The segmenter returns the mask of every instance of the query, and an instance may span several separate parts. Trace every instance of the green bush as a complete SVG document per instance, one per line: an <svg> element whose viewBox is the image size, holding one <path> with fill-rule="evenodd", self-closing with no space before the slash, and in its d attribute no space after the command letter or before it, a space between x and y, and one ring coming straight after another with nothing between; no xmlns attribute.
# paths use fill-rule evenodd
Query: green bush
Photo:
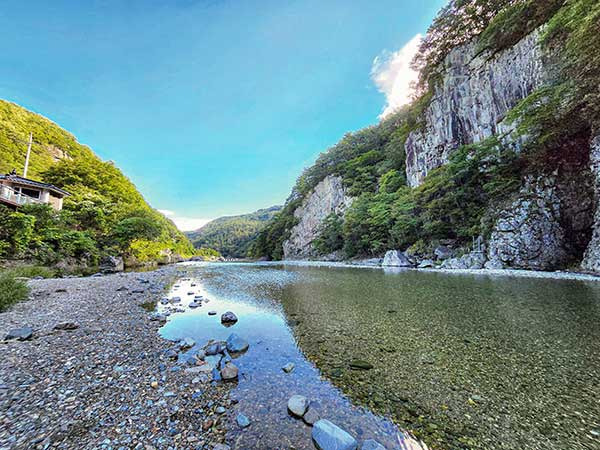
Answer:
<svg viewBox="0 0 600 450"><path fill-rule="evenodd" d="M4 272L0 272L0 311L5 311L13 304L27 299L29 292L27 285L21 281L17 281L11 273Z"/></svg>

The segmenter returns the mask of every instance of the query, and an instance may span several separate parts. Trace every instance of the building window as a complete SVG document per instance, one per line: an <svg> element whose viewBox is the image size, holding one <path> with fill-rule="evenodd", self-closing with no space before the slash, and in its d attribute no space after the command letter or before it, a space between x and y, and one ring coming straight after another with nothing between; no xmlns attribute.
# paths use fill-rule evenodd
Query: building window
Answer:
<svg viewBox="0 0 600 450"><path fill-rule="evenodd" d="M21 192L22 194L32 198L39 199L40 197L40 191L26 188L21 188Z"/></svg>

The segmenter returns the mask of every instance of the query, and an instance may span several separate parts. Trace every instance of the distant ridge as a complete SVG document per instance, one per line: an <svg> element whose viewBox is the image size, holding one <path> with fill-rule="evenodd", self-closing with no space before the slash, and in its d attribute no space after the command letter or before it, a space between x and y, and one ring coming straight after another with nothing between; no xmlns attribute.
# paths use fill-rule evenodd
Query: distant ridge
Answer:
<svg viewBox="0 0 600 450"><path fill-rule="evenodd" d="M246 256L250 243L266 225L283 207L278 205L269 208L261 209L251 213L241 215L220 217L206 224L197 230L185 233L197 249L203 247L212 248L218 251L225 257L241 258Z"/></svg>

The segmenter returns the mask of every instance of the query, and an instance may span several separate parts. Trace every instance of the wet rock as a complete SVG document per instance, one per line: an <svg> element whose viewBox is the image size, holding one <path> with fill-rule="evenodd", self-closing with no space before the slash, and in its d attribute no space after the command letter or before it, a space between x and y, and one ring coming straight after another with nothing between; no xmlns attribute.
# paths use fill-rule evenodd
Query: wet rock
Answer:
<svg viewBox="0 0 600 450"><path fill-rule="evenodd" d="M293 395L288 401L288 409L293 415L302 418L307 411L309 404L307 398L303 396L299 395Z"/></svg>
<svg viewBox="0 0 600 450"><path fill-rule="evenodd" d="M331 422L325 419L321 419L314 424L312 431L312 438L316 446L320 450L353 450L357 449L358 443L351 435Z"/></svg>
<svg viewBox="0 0 600 450"><path fill-rule="evenodd" d="M173 360L177 360L178 358L178 352L172 349L170 349L165 352L165 355L168 359Z"/></svg>
<svg viewBox="0 0 600 450"><path fill-rule="evenodd" d="M282 369L285 373L289 373L293 371L295 367L295 364L291 362L282 367Z"/></svg>
<svg viewBox="0 0 600 450"><path fill-rule="evenodd" d="M221 377L226 381L229 381L237 379L239 370L238 369L233 363L227 363L220 373Z"/></svg>
<svg viewBox="0 0 600 450"><path fill-rule="evenodd" d="M432 268L434 267L434 263L432 260L426 259L427 260L423 260L418 266L418 268L422 269L425 268Z"/></svg>
<svg viewBox="0 0 600 450"><path fill-rule="evenodd" d="M221 315L221 322L225 324L229 324L237 322L238 320L237 316L232 312L228 311Z"/></svg>
<svg viewBox="0 0 600 450"><path fill-rule="evenodd" d="M319 415L316 410L310 407L309 407L308 411L304 414L303 419L303 420L307 425L312 426L319 420Z"/></svg>
<svg viewBox="0 0 600 450"><path fill-rule="evenodd" d="M226 342L226 347L229 352L234 353L240 353L246 351L249 347L249 343L244 339L235 333L232 333L228 338Z"/></svg>
<svg viewBox="0 0 600 450"><path fill-rule="evenodd" d="M407 258L405 254L400 251L396 250L391 250L386 253L382 265L382 266L387 267L413 267L412 262Z"/></svg>
<svg viewBox="0 0 600 450"><path fill-rule="evenodd" d="M386 450L386 449L383 445L376 441L372 439L365 440L361 447L361 450Z"/></svg>
<svg viewBox="0 0 600 450"><path fill-rule="evenodd" d="M181 350L183 350L191 348L195 345L195 341L191 338L190 337L186 337L180 341L178 345Z"/></svg>
<svg viewBox="0 0 600 450"><path fill-rule="evenodd" d="M189 304L189 307L193 309L197 308L201 306L201 304L194 302L193 302Z"/></svg>
<svg viewBox="0 0 600 450"><path fill-rule="evenodd" d="M209 317L210 316L213 316L217 314L217 311L212 310L208 312Z"/></svg>
<svg viewBox="0 0 600 450"><path fill-rule="evenodd" d="M372 364L366 361L362 360L352 360L349 364L350 368L358 370L369 370L373 368Z"/></svg>
<svg viewBox="0 0 600 450"><path fill-rule="evenodd" d="M5 340L12 340L17 339L15 340L23 341L31 339L33 335L33 329L30 327L23 327L10 330L5 337Z"/></svg>
<svg viewBox="0 0 600 450"><path fill-rule="evenodd" d="M54 327L55 330L66 330L68 331L77 329L80 326L76 323L72 322L63 322L56 324Z"/></svg>
<svg viewBox="0 0 600 450"><path fill-rule="evenodd" d="M205 348L205 355L207 356L211 356L216 355L223 352L223 345L220 341L216 343L211 344Z"/></svg>
<svg viewBox="0 0 600 450"><path fill-rule="evenodd" d="M242 428L247 428L251 423L249 418L243 414L242 413L238 413L236 417L236 421L239 427L240 426Z"/></svg>

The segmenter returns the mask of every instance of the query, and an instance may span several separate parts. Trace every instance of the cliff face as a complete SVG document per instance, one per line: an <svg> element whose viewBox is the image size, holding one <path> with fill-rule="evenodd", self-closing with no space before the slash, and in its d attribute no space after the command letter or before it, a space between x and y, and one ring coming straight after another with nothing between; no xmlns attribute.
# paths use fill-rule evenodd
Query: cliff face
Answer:
<svg viewBox="0 0 600 450"><path fill-rule="evenodd" d="M549 68L544 59L539 42L540 32L536 31L526 37L514 46L490 57L487 52L477 56L477 42L453 49L445 60L442 81L435 89L434 96L423 117L424 126L421 130L410 133L405 146L406 154L406 174L408 183L412 188L420 185L427 174L433 169L447 163L452 152L461 145L479 142L491 136L508 131L501 123L508 111L543 84L549 76Z"/></svg>
<svg viewBox="0 0 600 450"><path fill-rule="evenodd" d="M320 182L305 199L300 207L295 210L294 215L298 221L297 225L292 228L290 238L283 243L284 259L299 259L317 256L312 246L312 242L318 237L321 225L327 216L333 213L342 215L351 204L353 199L347 194L340 177L330 175Z"/></svg>

